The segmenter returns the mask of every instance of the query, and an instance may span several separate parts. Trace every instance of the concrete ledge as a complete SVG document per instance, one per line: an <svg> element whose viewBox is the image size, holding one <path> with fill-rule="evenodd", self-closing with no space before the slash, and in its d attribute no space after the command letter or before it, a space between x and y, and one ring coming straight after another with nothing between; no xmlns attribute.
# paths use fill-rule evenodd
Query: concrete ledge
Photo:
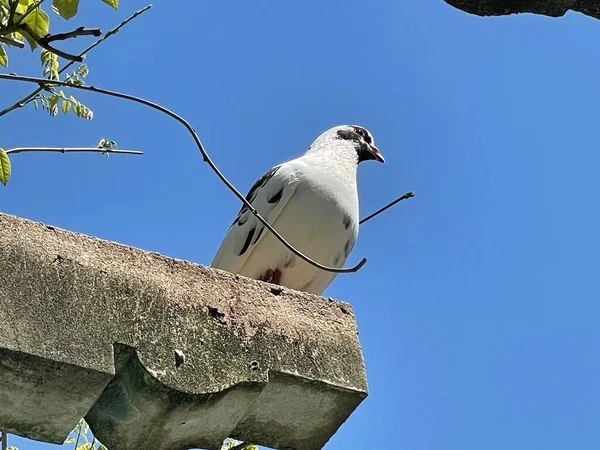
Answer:
<svg viewBox="0 0 600 450"><path fill-rule="evenodd" d="M513 0L444 0L449 4L466 12L482 16L497 16L521 13L532 13L554 17L560 17L570 10L582 13L595 18L600 18L600 3L596 0L521 0L517 1Z"/></svg>
<svg viewBox="0 0 600 450"><path fill-rule="evenodd" d="M111 450L146 448L170 450L197 448L219 449L223 438L233 437L271 447L304 450L320 449L366 396L367 390L363 361L352 308L347 304L266 284L220 271L14 217L0 214L0 323L0 429L42 441L61 443L80 418L85 416L95 435ZM177 366L174 351L185 354L185 362Z"/></svg>

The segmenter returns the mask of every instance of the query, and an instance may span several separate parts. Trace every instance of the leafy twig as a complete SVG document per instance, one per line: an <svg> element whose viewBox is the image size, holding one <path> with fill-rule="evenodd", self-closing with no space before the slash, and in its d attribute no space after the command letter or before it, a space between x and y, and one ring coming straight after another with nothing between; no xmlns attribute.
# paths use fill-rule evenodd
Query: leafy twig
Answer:
<svg viewBox="0 0 600 450"><path fill-rule="evenodd" d="M56 147L58 148L50 147L19 147L6 150L7 154L15 153L34 152L56 152L60 153L83 152L103 153L114 154L119 154L142 155L143 151L133 150L127 150L97 147L88 147L64 148Z"/></svg>
<svg viewBox="0 0 600 450"><path fill-rule="evenodd" d="M347 268L336 268L327 266L315 261L294 247L273 228L257 211L252 205L233 185L220 171L209 157L198 135L189 122L177 114L166 108L158 104L142 98L127 94L87 85L75 85L60 81L34 77L21 76L13 74L0 74L0 79L14 80L40 84L46 87L60 86L89 91L124 99L145 105L162 112L182 124L192 136L204 160L221 180L244 204L267 229L285 246L294 254L308 263L324 271L335 273L351 273L356 272L368 261L364 257L356 266Z"/></svg>
<svg viewBox="0 0 600 450"><path fill-rule="evenodd" d="M128 18L106 33L99 39L82 51L78 56L83 57L90 51L109 37L117 33L121 28L140 15L151 8L152 4L147 6L135 12ZM29 102L43 90L42 85L32 92L10 106L1 111L0 112L0 117L18 108L22 107ZM69 61L66 65L61 68L58 73L61 74L74 64L74 61Z"/></svg>
<svg viewBox="0 0 600 450"><path fill-rule="evenodd" d="M391 202L385 206L379 209L373 213L364 218L359 221L359 224L362 224L375 217L381 213L392 207L401 201L411 198L415 196L414 192L411 191L403 195Z"/></svg>

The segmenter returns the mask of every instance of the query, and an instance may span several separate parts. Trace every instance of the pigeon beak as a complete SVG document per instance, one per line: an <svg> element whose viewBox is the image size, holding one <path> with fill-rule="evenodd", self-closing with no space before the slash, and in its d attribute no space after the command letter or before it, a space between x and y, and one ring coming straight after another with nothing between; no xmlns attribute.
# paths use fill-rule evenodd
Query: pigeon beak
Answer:
<svg viewBox="0 0 600 450"><path fill-rule="evenodd" d="M379 151L379 149L374 145L370 145L372 153L374 157L374 159L382 163L385 163L385 160Z"/></svg>

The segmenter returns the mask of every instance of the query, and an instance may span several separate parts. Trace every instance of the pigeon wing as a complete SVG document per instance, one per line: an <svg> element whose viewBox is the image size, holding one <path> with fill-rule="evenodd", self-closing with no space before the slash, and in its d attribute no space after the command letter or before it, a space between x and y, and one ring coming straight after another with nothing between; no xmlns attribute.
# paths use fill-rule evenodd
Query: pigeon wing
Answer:
<svg viewBox="0 0 600 450"><path fill-rule="evenodd" d="M251 253L261 241L265 234L265 227L247 207L243 205L224 239L211 264L212 268L217 268L239 274ZM247 194L246 198L263 218L264 218L272 225L294 193L298 184L298 180L290 164L286 163L276 166L264 175L255 183Z"/></svg>

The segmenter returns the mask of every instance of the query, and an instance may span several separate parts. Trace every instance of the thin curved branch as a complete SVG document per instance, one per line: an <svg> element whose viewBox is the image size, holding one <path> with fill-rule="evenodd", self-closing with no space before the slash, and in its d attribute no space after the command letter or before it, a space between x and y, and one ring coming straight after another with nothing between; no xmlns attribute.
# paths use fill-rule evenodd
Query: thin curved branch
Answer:
<svg viewBox="0 0 600 450"><path fill-rule="evenodd" d="M359 224L362 224L375 217L381 213L392 207L401 201L411 198L415 196L414 192L410 191L391 202L385 206L379 209L373 213L364 218L359 221Z"/></svg>
<svg viewBox="0 0 600 450"><path fill-rule="evenodd" d="M81 52L78 56L83 57L89 52L109 37L115 34L123 27L138 16L150 9L153 5L147 5L147 6L133 13L132 15L110 30L97 40ZM18 108L22 107L28 103L38 94L44 89L39 87L12 105L0 111L0 117ZM61 74L73 65L75 61L70 61L60 69L58 73Z"/></svg>
<svg viewBox="0 0 600 450"><path fill-rule="evenodd" d="M0 74L0 79L21 81L39 84L46 87L60 86L94 92L128 100L145 105L162 112L182 124L192 136L204 160L221 180L244 204L267 229L284 245L294 254L308 263L324 271L335 273L352 273L357 271L368 261L364 257L356 266L347 268L336 268L327 266L313 260L298 250L280 235L257 211L252 205L231 183L220 171L212 161L205 150L198 135L189 122L177 114L166 108L158 104L142 98L131 95L92 86L84 85L75 85L65 82L34 77L22 76L14 74Z"/></svg>
<svg viewBox="0 0 600 450"><path fill-rule="evenodd" d="M15 153L13 154L29 152L56 152L60 153L83 152L103 153L112 154L119 154L142 155L143 151L133 150L127 150L107 148L97 147L58 148L50 147L19 147L6 150L7 154Z"/></svg>

